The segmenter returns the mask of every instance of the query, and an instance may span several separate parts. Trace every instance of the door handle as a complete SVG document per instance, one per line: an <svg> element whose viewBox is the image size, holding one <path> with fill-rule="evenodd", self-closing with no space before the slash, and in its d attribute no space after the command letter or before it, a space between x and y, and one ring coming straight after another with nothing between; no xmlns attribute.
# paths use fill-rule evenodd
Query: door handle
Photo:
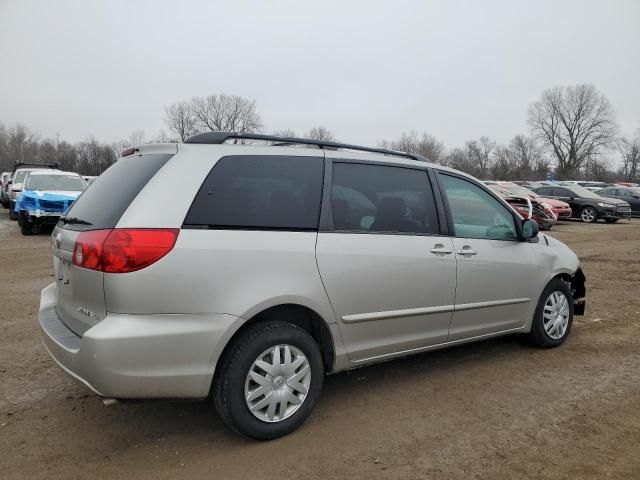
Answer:
<svg viewBox="0 0 640 480"><path fill-rule="evenodd" d="M477 254L478 252L474 250L470 247L471 246L466 245L461 248L462 249L457 250L457 254L460 255L467 257L465 256L472 256Z"/></svg>
<svg viewBox="0 0 640 480"><path fill-rule="evenodd" d="M452 250L447 248L442 244L436 244L431 250L430 248L430 252L437 255L440 254L451 254Z"/></svg>

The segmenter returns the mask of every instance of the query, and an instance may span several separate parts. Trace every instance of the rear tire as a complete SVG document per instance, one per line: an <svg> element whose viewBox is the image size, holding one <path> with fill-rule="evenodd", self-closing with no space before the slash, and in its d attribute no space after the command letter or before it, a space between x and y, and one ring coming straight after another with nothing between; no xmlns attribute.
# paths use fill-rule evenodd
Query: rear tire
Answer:
<svg viewBox="0 0 640 480"><path fill-rule="evenodd" d="M618 222L619 219L617 218L607 218L606 217L605 222L611 224Z"/></svg>
<svg viewBox="0 0 640 480"><path fill-rule="evenodd" d="M530 332L527 336L528 341L533 345L540 348L550 348L559 346L565 341L569 334L571 329L574 313L572 292L569 284L559 278L555 278L546 286L539 300L534 316Z"/></svg>
<svg viewBox="0 0 640 480"><path fill-rule="evenodd" d="M10 208L9 215L10 220L17 220L18 218L18 217L13 208Z"/></svg>
<svg viewBox="0 0 640 480"><path fill-rule="evenodd" d="M598 218L598 213L595 208L590 206L586 206L581 210L580 214L580 218L582 222L587 223L593 223L597 222Z"/></svg>
<svg viewBox="0 0 640 480"><path fill-rule="evenodd" d="M296 325L281 321L267 321L251 325L229 344L219 364L219 369L214 380L213 398L216 409L223 420L230 428L246 436L260 440L274 439L290 433L302 425L309 416L321 392L324 379L324 365L319 347L309 333Z"/></svg>

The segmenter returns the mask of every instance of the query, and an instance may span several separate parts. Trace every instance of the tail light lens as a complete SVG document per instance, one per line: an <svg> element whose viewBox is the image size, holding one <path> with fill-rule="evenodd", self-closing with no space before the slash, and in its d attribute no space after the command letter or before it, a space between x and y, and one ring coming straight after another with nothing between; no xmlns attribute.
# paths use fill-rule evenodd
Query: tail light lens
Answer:
<svg viewBox="0 0 640 480"><path fill-rule="evenodd" d="M110 229L81 232L77 238L74 247L72 263L79 267L110 273L126 273L142 269L156 262L172 250L179 234L179 229Z"/></svg>

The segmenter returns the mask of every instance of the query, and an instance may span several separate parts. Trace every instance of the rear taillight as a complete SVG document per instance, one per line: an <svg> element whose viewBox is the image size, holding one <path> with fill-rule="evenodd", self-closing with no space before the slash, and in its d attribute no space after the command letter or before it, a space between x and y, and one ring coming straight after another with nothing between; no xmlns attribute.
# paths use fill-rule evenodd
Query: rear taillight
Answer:
<svg viewBox="0 0 640 480"><path fill-rule="evenodd" d="M110 273L126 273L142 269L156 262L172 250L179 234L179 229L110 229L81 232L77 238L74 247L72 263L79 267Z"/></svg>

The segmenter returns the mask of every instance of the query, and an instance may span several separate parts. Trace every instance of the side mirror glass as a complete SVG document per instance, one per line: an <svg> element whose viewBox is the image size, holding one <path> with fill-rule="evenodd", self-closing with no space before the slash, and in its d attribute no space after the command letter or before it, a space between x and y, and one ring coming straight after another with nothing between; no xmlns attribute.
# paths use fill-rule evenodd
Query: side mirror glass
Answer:
<svg viewBox="0 0 640 480"><path fill-rule="evenodd" d="M522 220L522 235L525 240L529 239L534 238L538 235L539 231L539 227L537 223L533 220L529 219Z"/></svg>

